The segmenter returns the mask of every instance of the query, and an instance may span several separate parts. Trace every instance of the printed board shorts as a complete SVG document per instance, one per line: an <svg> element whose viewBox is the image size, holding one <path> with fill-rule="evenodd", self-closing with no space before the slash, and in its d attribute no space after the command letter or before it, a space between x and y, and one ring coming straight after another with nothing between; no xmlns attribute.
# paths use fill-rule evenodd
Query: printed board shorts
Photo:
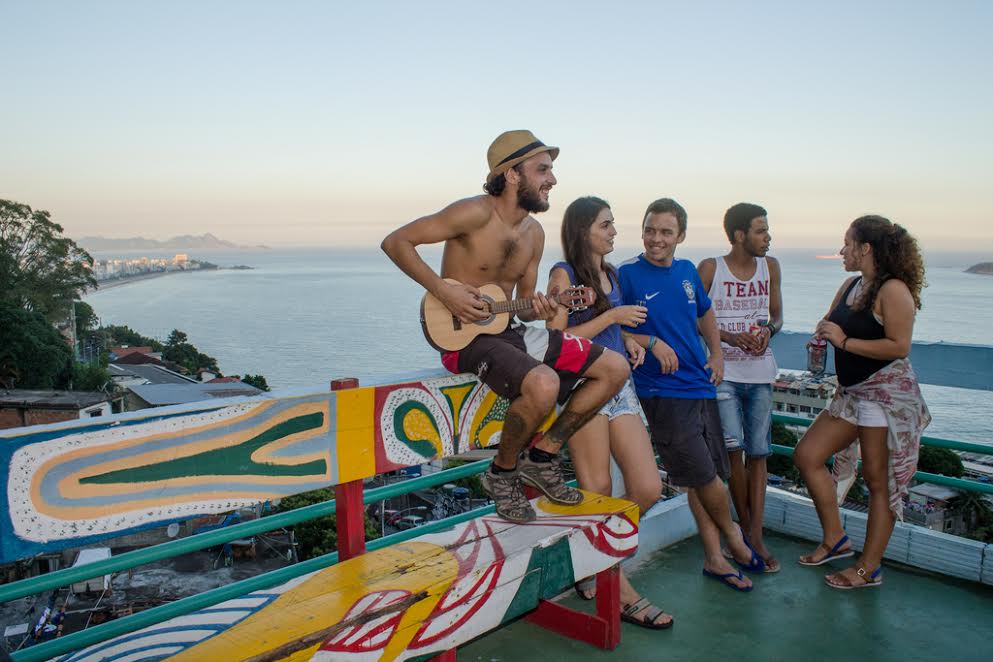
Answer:
<svg viewBox="0 0 993 662"><path fill-rule="evenodd" d="M772 384L760 384L733 382L724 380L717 387L717 401L726 447L729 452L744 450L747 456L756 458L767 457L771 454L772 405Z"/></svg>
<svg viewBox="0 0 993 662"><path fill-rule="evenodd" d="M719 475L724 481L730 476L730 465L725 444L716 399L690 399L659 397L641 398L641 403L648 420L652 440L672 485L690 488L706 485Z"/></svg>
<svg viewBox="0 0 993 662"><path fill-rule="evenodd" d="M523 380L530 371L539 365L544 364L554 369L560 378L559 403L564 402L590 366L603 353L604 348L586 339L562 331L533 327L521 324L509 328L500 334L479 336L463 350L442 353L441 361L452 374L472 373L499 395L512 400L520 396Z"/></svg>

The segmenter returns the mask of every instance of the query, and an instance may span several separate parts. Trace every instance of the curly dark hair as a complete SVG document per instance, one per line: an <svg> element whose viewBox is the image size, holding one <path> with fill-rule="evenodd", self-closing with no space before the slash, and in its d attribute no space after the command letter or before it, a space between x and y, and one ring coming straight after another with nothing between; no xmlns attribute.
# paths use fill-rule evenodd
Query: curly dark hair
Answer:
<svg viewBox="0 0 993 662"><path fill-rule="evenodd" d="M505 173L501 173L491 181L484 182L482 189L488 194L495 197L499 197L505 189L506 185L506 178ZM522 174L522 168L523 164L518 164L512 167L520 174Z"/></svg>
<svg viewBox="0 0 993 662"><path fill-rule="evenodd" d="M596 295L594 310L596 316L611 308L610 302L601 285L600 278L601 266L590 250L590 229L598 216L603 209L610 209L610 205L603 199L593 196L586 196L573 201L565 210L561 227L561 239L564 256L574 271L579 285L586 285L592 288ZM616 280L616 269L604 259L601 267Z"/></svg>
<svg viewBox="0 0 993 662"><path fill-rule="evenodd" d="M917 240L903 227L879 215L868 215L857 218L851 225L854 241L871 246L876 269L875 277L855 303L854 310L871 309L882 285L890 279L897 279L906 284L912 295L917 310L921 309L921 290L926 287L924 263Z"/></svg>

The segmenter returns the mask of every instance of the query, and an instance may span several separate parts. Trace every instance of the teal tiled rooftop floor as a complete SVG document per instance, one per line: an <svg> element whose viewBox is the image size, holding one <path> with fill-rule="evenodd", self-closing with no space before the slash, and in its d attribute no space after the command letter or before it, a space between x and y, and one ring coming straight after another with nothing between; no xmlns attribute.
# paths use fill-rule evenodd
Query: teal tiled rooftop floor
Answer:
<svg viewBox="0 0 993 662"><path fill-rule="evenodd" d="M813 549L814 544L770 535L767 542L783 565L780 573L753 577L755 588L751 593L737 593L701 575L702 548L697 537L658 552L631 577L637 589L676 617L671 631L651 631L623 623L621 645L611 653L560 637L521 620L458 650L459 661L503 662L585 660L735 661L742 660L809 662L824 660L860 660L883 661L940 660L944 662L993 661L993 588L891 565L884 565L883 586L855 591L840 591L824 586L823 576L833 565L811 568L796 565L795 558ZM566 604L585 609L587 605L571 595ZM840 570L852 558L834 563Z"/></svg>

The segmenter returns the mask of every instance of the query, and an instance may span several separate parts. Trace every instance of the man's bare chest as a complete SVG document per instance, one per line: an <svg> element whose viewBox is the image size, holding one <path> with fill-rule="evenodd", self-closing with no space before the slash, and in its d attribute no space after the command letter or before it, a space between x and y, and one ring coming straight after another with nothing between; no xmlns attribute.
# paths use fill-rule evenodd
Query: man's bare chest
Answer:
<svg viewBox="0 0 993 662"><path fill-rule="evenodd" d="M531 261L535 250L531 233L514 232L500 227L492 229L485 229L472 235L465 243L465 266L491 281L515 281L523 277L528 265Z"/></svg>

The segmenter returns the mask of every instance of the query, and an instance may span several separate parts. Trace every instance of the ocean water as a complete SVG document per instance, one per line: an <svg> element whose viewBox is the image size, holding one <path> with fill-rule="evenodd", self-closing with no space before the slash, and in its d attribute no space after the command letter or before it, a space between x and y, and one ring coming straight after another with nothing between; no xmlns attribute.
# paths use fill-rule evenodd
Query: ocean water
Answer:
<svg viewBox="0 0 993 662"><path fill-rule="evenodd" d="M309 386L324 387L331 378L354 376L367 383L396 375L440 367L437 353L425 343L417 320L422 289L401 273L378 249L305 249L192 255L224 266L246 264L255 268L249 271L224 270L175 274L96 291L86 298L104 324L126 324L142 334L164 339L174 327L186 332L194 345L216 359L225 374L263 373L273 389ZM929 268L922 309L915 325L915 340L993 344L993 277L962 273L967 264ZM845 275L838 260L816 258L814 250L777 253L783 268L785 329L807 333L825 312ZM927 434L979 442L993 442L993 393L938 387L926 387L925 394L935 419ZM538 285L543 288L548 268L559 259L559 252L550 246L543 260ZM677 255L694 260L721 252L689 249ZM635 248L618 248L612 256L618 263L640 252ZM431 246L424 255L437 268L440 250Z"/></svg>

